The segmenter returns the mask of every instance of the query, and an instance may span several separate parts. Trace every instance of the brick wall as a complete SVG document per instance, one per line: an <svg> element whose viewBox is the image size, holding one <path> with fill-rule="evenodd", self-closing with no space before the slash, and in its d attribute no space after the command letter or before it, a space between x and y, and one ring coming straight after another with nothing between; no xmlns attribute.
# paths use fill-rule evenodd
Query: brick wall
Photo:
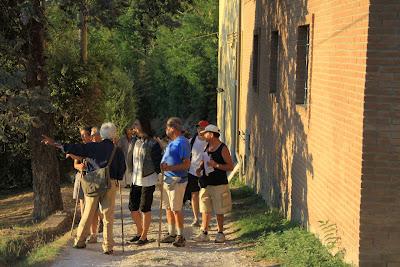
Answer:
<svg viewBox="0 0 400 267"><path fill-rule="evenodd" d="M400 266L400 120L400 1L377 0L371 1L367 61L367 68L365 96L363 156L360 231L360 266Z"/></svg>
<svg viewBox="0 0 400 267"><path fill-rule="evenodd" d="M329 221L337 226L340 247L346 250L346 260L359 264L359 240L362 156L363 148L363 132L364 98L369 12L369 0L258 0L242 1L243 16L242 23L243 27L242 38L239 130L243 133L249 132L249 139L241 138L239 145L241 155L248 158L246 172L247 182L271 204L280 207L289 218L300 221L312 231L321 234L321 229L318 221ZM315 14L312 29L312 43L310 89L308 106L295 105L296 71L296 47L298 26L313 22L311 14ZM279 47L278 84L277 93L270 94L270 31L279 30L280 42ZM252 83L253 71L252 67L253 37L255 32L259 32L259 73L258 90L253 90Z"/></svg>

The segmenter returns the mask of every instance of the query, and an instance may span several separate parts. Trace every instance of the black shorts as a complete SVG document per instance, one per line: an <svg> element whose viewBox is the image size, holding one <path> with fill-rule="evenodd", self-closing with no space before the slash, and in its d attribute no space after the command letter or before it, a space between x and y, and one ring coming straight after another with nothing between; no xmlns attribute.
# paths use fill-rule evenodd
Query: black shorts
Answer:
<svg viewBox="0 0 400 267"><path fill-rule="evenodd" d="M129 208L130 211L137 211L140 209L141 212L147 212L151 211L151 208L153 200L153 194L155 190L155 185L151 186L145 187L134 185L133 184L130 191Z"/></svg>
<svg viewBox="0 0 400 267"><path fill-rule="evenodd" d="M188 176L188 178L187 191L191 193L195 192L199 192L200 190L199 181L199 177L193 175L189 173Z"/></svg>

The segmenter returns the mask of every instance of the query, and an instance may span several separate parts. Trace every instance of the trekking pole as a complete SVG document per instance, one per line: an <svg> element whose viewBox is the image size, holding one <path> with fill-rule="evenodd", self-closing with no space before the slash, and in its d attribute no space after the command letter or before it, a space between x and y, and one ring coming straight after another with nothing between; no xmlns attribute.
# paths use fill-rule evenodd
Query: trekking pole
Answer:
<svg viewBox="0 0 400 267"><path fill-rule="evenodd" d="M161 234L162 218L162 211L163 193L163 187L164 171L162 171L161 174L160 194L160 200L159 217L159 225L158 242L158 247L160 247Z"/></svg>
<svg viewBox="0 0 400 267"><path fill-rule="evenodd" d="M119 186L120 202L121 216L121 220L122 236L122 250L124 253L124 230L123 215L122 198L121 188L121 184L119 180L118 182Z"/></svg>
<svg viewBox="0 0 400 267"><path fill-rule="evenodd" d="M71 238L73 235L73 229L75 221L77 209L78 204L79 200L79 193L81 184L82 172L81 173L81 174L79 178L78 179L78 191L76 197L76 202L74 212L71 228L71 233L70 231Z"/></svg>

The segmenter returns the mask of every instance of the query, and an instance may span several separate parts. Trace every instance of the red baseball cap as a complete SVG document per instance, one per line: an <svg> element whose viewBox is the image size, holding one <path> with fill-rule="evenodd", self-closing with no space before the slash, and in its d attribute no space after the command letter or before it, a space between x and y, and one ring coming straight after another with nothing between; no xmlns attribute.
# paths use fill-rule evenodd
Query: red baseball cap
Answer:
<svg viewBox="0 0 400 267"><path fill-rule="evenodd" d="M209 125L209 122L205 120L201 120L201 122L200 120L196 126L197 127L205 128L205 127Z"/></svg>

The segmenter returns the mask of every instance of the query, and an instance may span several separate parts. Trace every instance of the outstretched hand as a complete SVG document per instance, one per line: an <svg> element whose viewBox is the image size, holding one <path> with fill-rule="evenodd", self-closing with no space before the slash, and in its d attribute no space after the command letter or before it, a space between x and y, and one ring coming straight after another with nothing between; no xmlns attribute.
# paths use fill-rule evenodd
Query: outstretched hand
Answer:
<svg viewBox="0 0 400 267"><path fill-rule="evenodd" d="M45 135L42 135L43 139L42 138L41 143L43 143L43 144L52 146L60 148L61 147L57 142L56 144L55 140Z"/></svg>
<svg viewBox="0 0 400 267"><path fill-rule="evenodd" d="M43 139L42 138L41 143L46 144L44 145L49 145L54 146L55 144L55 143L54 139L51 138L45 135L42 135Z"/></svg>

